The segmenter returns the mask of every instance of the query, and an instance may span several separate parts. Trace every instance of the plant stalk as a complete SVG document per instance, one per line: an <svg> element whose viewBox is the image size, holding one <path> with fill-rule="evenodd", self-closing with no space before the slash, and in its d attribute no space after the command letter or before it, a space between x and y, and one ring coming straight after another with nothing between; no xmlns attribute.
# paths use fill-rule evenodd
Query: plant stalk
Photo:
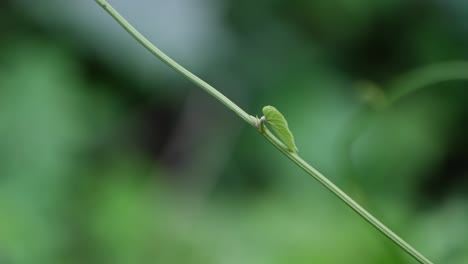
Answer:
<svg viewBox="0 0 468 264"><path fill-rule="evenodd" d="M104 0L95 0L98 4L114 18L123 28L151 53L171 68L182 75L208 93L234 112L246 122L255 127L255 117L249 115L242 109L229 99L213 87L186 69L168 56L160 50L147 39L139 32L123 17L108 3Z"/></svg>
<svg viewBox="0 0 468 264"><path fill-rule="evenodd" d="M155 56L170 67L210 94L223 104L234 112L246 122L257 129L268 141L293 162L314 178L354 211L375 228L421 264L434 264L368 212L338 187L305 161L296 153L289 152L284 144L280 141L265 127L259 127L260 120L248 114L225 96L210 85L174 61L155 46L140 33L108 3L104 0L94 0L108 13L131 35L141 44Z"/></svg>

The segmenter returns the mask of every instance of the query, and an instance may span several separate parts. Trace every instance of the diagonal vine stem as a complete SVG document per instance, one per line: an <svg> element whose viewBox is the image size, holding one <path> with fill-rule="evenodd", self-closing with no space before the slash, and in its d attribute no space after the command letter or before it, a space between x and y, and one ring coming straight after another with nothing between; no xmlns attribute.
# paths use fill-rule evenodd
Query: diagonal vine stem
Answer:
<svg viewBox="0 0 468 264"><path fill-rule="evenodd" d="M94 0L108 13L131 35L141 44L154 55L167 65L204 90L234 112L247 123L256 128L258 132L262 135L274 146L282 153L307 173L313 177L354 211L375 228L420 263L425 264L431 264L433 263L429 260L373 216L338 187L334 184L318 171L305 161L296 153L289 152L284 144L280 141L265 127L260 125L260 120L257 118L248 114L242 109L213 87L180 65L165 54L155 46L140 33L107 2L104 0Z"/></svg>

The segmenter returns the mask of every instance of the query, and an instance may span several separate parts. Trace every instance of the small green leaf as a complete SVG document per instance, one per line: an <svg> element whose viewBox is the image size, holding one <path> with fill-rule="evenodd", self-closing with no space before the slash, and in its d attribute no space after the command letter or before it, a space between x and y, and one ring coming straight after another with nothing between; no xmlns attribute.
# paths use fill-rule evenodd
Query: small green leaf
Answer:
<svg viewBox="0 0 468 264"><path fill-rule="evenodd" d="M290 152L297 152L298 150L295 144L293 135L289 128L286 120L282 114L273 106L265 106L262 110L265 120L270 126L275 133L281 140L286 146Z"/></svg>

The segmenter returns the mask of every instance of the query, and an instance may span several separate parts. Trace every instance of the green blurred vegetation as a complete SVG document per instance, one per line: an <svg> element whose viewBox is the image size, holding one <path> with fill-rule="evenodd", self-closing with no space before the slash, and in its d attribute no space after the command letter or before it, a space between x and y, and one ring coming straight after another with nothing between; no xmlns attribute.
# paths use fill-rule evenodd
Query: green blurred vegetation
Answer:
<svg viewBox="0 0 468 264"><path fill-rule="evenodd" d="M159 63L129 37L92 1L41 1L12 0L0 2L0 264L86 263L415 263L412 260L291 163L219 103ZM418 69L447 62L468 60L468 1L349 0L291 1L280 0L238 1L115 1L114 5L164 50L231 98L250 113L260 115L263 105L275 105L287 118L302 156L435 263L468 263L468 158L467 151L468 83L459 80L434 83L405 96L388 107L381 107L382 99L413 83L404 77ZM417 82L423 83L438 72L423 73Z"/></svg>

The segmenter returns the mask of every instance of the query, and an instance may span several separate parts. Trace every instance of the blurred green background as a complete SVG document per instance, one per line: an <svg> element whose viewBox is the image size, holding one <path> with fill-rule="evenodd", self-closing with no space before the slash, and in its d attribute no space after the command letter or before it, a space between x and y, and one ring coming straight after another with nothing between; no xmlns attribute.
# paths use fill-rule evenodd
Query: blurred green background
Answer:
<svg viewBox="0 0 468 264"><path fill-rule="evenodd" d="M252 129L219 103L148 54L93 1L29 0L0 1L0 264L151 263L225 263L264 264L297 263L416 263L278 152ZM449 0L408 1L404 0L291 0L152 0L109 2L165 52L217 88L252 115L260 115L263 105L275 105L287 118L303 157L435 263L455 264L468 262L468 125L468 81L468 67L461 61L468 60L468 1ZM385 99L411 88L421 88L386 106Z"/></svg>

